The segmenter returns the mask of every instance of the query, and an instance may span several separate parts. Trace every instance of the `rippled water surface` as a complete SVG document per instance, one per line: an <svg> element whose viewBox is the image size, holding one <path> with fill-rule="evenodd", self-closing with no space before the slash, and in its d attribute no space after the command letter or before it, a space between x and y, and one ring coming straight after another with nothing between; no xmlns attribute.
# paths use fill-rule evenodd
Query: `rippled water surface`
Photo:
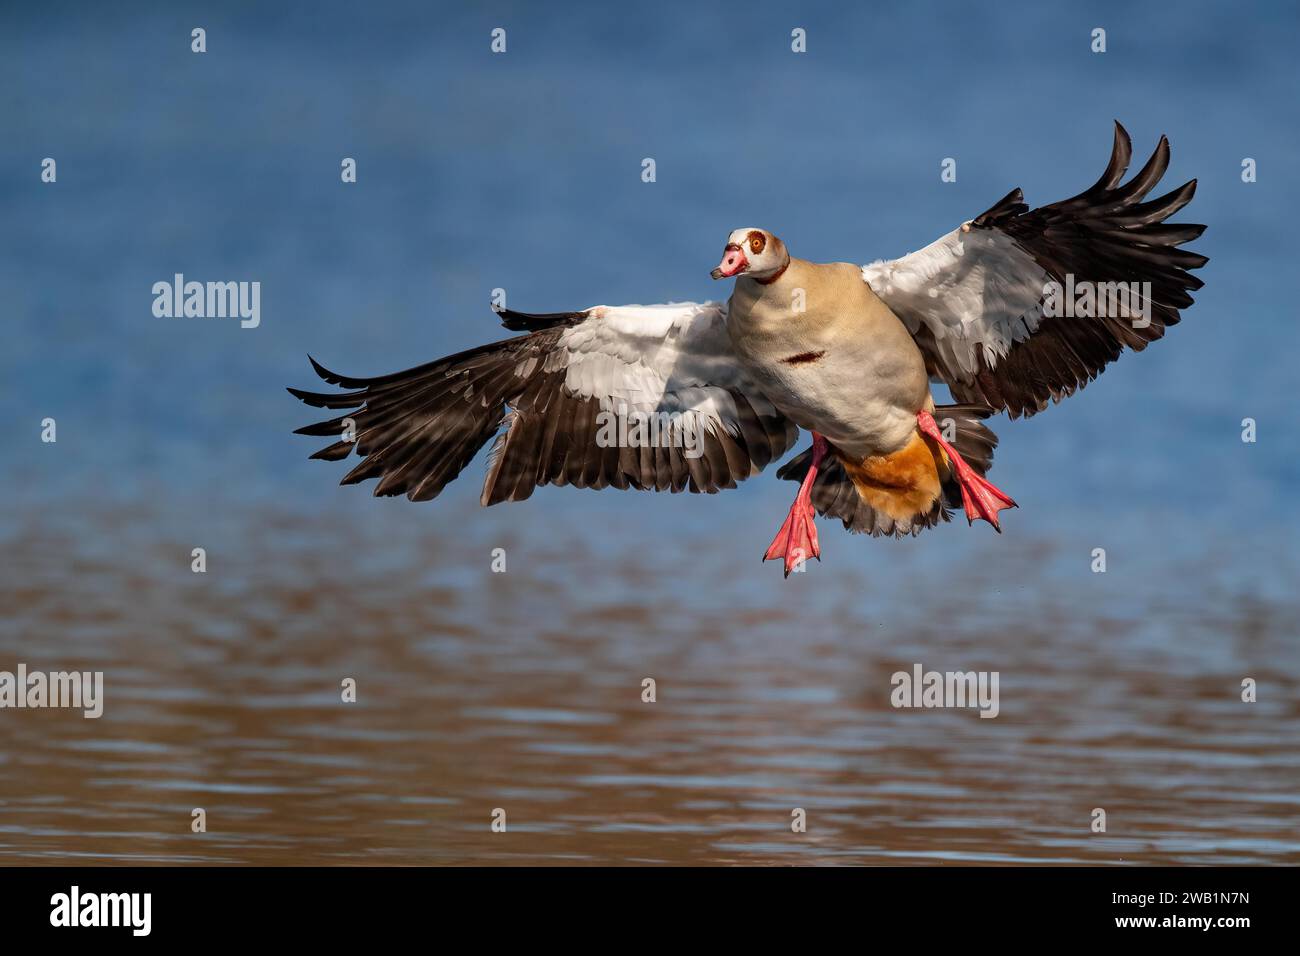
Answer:
<svg viewBox="0 0 1300 956"><path fill-rule="evenodd" d="M142 506L12 521L5 536L3 666L104 670L106 709L99 721L57 710L0 712L0 857L5 863L108 862L499 864L545 863L1271 863L1300 860L1294 605L1220 589L1213 563L1176 569L1200 582L1171 601L1147 580L1064 571L1073 588L1053 585L1059 548L944 527L948 542L970 542L940 575L915 544L839 538L823 563L787 581L753 559L762 533L737 529L732 540L683 535L678 548L638 555L588 543L577 529L530 539L503 521L448 514L412 523L401 508L366 500L365 521L264 511L207 515ZM998 670L1002 712L993 720L969 711L892 709L889 676L917 661L929 668ZM202 526L209 572L190 572L191 535ZM1259 681L1260 703L1239 702L1244 675ZM190 833L192 808L207 810L208 833ZM1107 833L1089 832L1093 807L1107 810ZM491 548L505 547L507 572L489 571ZM807 834L790 831L794 807L808 812ZM641 702L642 678L657 680L657 703ZM341 702L343 678L357 680L358 702ZM506 810L507 832L490 831L493 809ZM608 539L637 530L606 525Z"/></svg>

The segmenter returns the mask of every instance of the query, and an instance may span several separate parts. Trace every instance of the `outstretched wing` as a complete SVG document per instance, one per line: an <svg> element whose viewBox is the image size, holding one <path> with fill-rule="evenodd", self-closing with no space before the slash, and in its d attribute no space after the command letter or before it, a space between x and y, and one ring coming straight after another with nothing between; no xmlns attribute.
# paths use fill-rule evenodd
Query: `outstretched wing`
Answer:
<svg viewBox="0 0 1300 956"><path fill-rule="evenodd" d="M290 388L291 394L316 407L351 410L335 418L297 430L299 434L342 437L311 457L339 461L355 451L363 459L341 481L346 485L377 477L376 496L405 494L411 500L433 499L495 434L481 500L484 505L529 498L536 486L547 484L713 493L755 474L795 443L798 428L778 413L735 359L725 327L725 305L685 303L657 306L595 307L583 312L535 315L506 311L499 313L506 328L530 333L487 345L405 371L370 379L343 377L311 362L323 380L351 391L324 395Z"/></svg>
<svg viewBox="0 0 1300 956"><path fill-rule="evenodd" d="M1030 416L1087 384L1128 347L1140 351L1177 321L1203 283L1188 272L1207 263L1207 257L1177 247L1201 235L1206 226L1163 222L1194 197L1195 179L1153 201L1142 201L1164 175L1169 161L1169 143L1163 135L1149 162L1126 184L1120 184L1131 160L1131 140L1117 121L1110 164L1096 184L1076 197L1030 211L1017 188L983 214L926 247L900 259L865 265L862 274L875 293L906 323L925 356L931 377L948 384L956 401L982 403L1015 416Z"/></svg>

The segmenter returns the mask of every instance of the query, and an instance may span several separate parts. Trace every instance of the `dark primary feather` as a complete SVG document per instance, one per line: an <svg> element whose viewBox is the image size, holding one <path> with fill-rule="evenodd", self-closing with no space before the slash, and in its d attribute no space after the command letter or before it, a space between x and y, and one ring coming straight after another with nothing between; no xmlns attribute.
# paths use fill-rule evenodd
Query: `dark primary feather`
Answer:
<svg viewBox="0 0 1300 956"><path fill-rule="evenodd" d="M1131 158L1131 141L1123 126L1116 122L1113 150L1105 172L1091 188L1072 198L1030 211L1018 188L971 222L972 228L997 229L1009 236L1060 284L1071 274L1076 282L1151 282L1150 326L1134 329L1130 313L1093 318L1041 318L1038 330L990 367L981 348L975 375L961 378L938 366L932 335L924 327L916 337L934 374L946 380L958 401L984 403L1015 416L1030 416L1084 386L1120 355L1125 347L1140 351L1180 320L1179 310L1192 304L1190 293L1204 284L1188 272L1207 263L1206 256L1175 248L1200 236L1206 227L1198 224L1166 224L1162 221L1186 205L1195 194L1195 179L1154 200L1142 202L1163 176L1169 163L1169 143L1163 136L1147 164L1125 184L1120 185Z"/></svg>
<svg viewBox="0 0 1300 956"><path fill-rule="evenodd" d="M581 321L588 316L588 311L533 314L504 309L496 310L502 325L510 331L533 332L561 326L569 326Z"/></svg>

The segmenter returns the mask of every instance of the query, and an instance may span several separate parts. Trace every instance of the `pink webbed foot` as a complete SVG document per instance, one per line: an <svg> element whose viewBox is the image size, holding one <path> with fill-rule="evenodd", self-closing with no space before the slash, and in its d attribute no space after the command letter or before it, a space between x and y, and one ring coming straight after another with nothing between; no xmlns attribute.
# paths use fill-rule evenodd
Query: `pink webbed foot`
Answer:
<svg viewBox="0 0 1300 956"><path fill-rule="evenodd" d="M998 514L1000 510L1018 507L1016 502L967 466L962 462L963 468L957 468L964 508L969 524L977 517L989 522L1000 533Z"/></svg>
<svg viewBox="0 0 1300 956"><path fill-rule="evenodd" d="M815 523L815 512L810 500L805 500L801 493L791 508L781 528L764 555L763 561L784 558L784 573L786 577L802 562L811 557L821 558Z"/></svg>
<svg viewBox="0 0 1300 956"><path fill-rule="evenodd" d="M943 437L931 413L924 410L917 413L918 425L921 433L939 444L947 454L954 470L960 486L965 513L969 524L978 518L988 521L997 531L1001 532L998 515L1001 510L1018 507L1016 502L973 470Z"/></svg>
<svg viewBox="0 0 1300 956"><path fill-rule="evenodd" d="M813 455L811 464L787 516L781 528L764 554L763 561L782 558L784 563L784 574L787 579L791 572L809 558L820 558L820 551L815 522L816 512L811 500L811 490L821 463L828 451L828 446L822 437L814 433Z"/></svg>

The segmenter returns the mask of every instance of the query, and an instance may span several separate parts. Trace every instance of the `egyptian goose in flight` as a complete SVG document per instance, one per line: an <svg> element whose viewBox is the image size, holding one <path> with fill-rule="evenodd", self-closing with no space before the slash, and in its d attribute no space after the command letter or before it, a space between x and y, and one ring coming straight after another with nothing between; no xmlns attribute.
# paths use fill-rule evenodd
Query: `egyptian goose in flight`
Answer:
<svg viewBox="0 0 1300 956"><path fill-rule="evenodd" d="M288 389L306 404L344 412L297 433L340 438L310 457L334 461L356 452L362 460L341 481L346 485L377 477L376 496L404 494L414 502L435 498L494 435L480 503L526 500L539 485L716 493L756 474L791 448L801 427L812 433L812 446L779 469L778 477L801 482L794 504L763 559L783 558L786 575L806 557L821 557L813 514L838 518L849 531L902 536L946 521L956 506L1000 529L998 513L1016 503L985 479L998 439L981 421L995 412L1031 416L1085 386L1127 347L1139 351L1177 322L1202 282L1188 273L1208 258L1177 247L1201 235L1205 226L1163 222L1193 198L1196 180L1144 203L1167 169L1170 148L1164 136L1144 168L1122 185L1131 157L1131 138L1117 122L1112 155L1098 183L1072 199L1030 210L1016 188L990 209L910 256L866 265L812 263L791 256L783 242L766 229L744 228L732 232L713 278L737 278L728 302L606 307L550 315L499 311L504 327L523 334L376 379L344 377L310 361L322 380L349 391L326 394ZM957 404L935 405L931 381L946 384Z"/></svg>

